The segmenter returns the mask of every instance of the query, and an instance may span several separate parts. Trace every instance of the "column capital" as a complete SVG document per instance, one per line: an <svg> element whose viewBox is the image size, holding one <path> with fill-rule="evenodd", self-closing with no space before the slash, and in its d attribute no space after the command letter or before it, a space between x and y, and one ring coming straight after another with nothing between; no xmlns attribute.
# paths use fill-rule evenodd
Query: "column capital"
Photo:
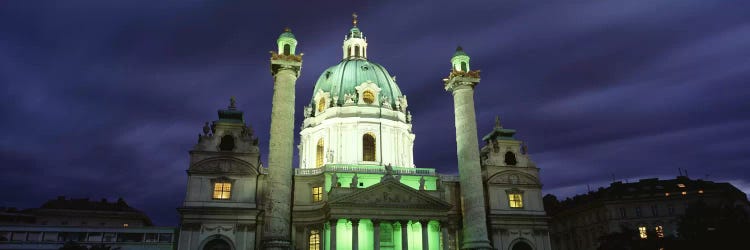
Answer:
<svg viewBox="0 0 750 250"><path fill-rule="evenodd" d="M271 63L271 72L272 76L275 76L280 72L284 70L290 70L294 73L295 77L299 77L301 69L302 64L301 61L301 56L299 61L280 59L273 59L273 57L272 56Z"/></svg>
<svg viewBox="0 0 750 250"><path fill-rule="evenodd" d="M354 225L358 225L360 221L360 219L358 218L353 218L349 219L352 223Z"/></svg>
<svg viewBox="0 0 750 250"><path fill-rule="evenodd" d="M444 83L445 91L452 92L459 89L466 88L474 88L479 83L480 79L479 77L459 76L454 76L450 78L443 79Z"/></svg>

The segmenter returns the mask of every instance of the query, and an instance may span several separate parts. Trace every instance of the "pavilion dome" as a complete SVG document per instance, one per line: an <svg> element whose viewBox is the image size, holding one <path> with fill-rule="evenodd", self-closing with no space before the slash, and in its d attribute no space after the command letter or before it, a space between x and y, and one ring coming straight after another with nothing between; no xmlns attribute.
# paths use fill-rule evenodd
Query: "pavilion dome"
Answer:
<svg viewBox="0 0 750 250"><path fill-rule="evenodd" d="M389 100L391 105L395 105L398 98L402 96L400 89L392 77L382 65L364 59L358 58L356 59L347 59L343 60L338 64L328 68L322 73L316 83L313 93L318 93L319 91L328 92L332 98L336 97L335 103L338 105L344 104L345 99L345 94L357 94L356 87L365 82L371 82L377 85L381 90L379 94L379 100ZM315 104L315 100L311 100L311 104Z"/></svg>

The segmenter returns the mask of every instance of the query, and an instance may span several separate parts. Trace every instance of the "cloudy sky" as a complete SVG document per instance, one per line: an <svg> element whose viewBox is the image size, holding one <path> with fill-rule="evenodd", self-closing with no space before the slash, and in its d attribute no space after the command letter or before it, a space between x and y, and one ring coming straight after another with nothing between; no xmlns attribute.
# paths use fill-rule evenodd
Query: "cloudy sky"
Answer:
<svg viewBox="0 0 750 250"><path fill-rule="evenodd" d="M356 11L369 44L368 56L397 76L400 89L408 95L414 121L416 167L436 168L443 173L456 173L455 140L452 100L440 81L450 70L450 57L459 44L472 56L472 67L482 70L482 81L476 90L476 104L480 137L491 130L495 116L500 115L505 127L516 129L541 169L544 191L562 197L585 192L587 184L596 187L609 184L612 179L634 181L640 178L673 178L681 167L688 170L691 177L730 182L750 193L750 82L750 2L744 1L673 0L487 1L311 1L175 1L14 1L0 2L0 191L0 206L33 208L57 196L123 199L148 213L158 225L177 225L177 208L184 199L188 154L204 122L216 119L216 110L227 106L229 97L234 95L260 140L264 163L266 159L273 82L269 72L269 50L274 50L276 37L288 25L299 39L298 51L305 53L302 75L297 83L296 122L301 124L302 108L311 99L313 84L323 70L339 62L342 39L351 26L351 12Z"/></svg>

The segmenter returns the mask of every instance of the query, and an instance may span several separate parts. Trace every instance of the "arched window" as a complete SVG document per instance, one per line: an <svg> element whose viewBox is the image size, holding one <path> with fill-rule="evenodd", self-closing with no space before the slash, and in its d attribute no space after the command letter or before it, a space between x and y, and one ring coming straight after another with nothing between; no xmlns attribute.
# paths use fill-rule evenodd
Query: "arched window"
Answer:
<svg viewBox="0 0 750 250"><path fill-rule="evenodd" d="M365 90L363 94L363 101L367 104L372 104L374 101L374 94L369 90Z"/></svg>
<svg viewBox="0 0 750 250"><path fill-rule="evenodd" d="M322 138L318 140L316 150L316 167L320 167L323 166L324 160L324 142Z"/></svg>
<svg viewBox="0 0 750 250"><path fill-rule="evenodd" d="M467 71L467 66L466 62L461 62L461 70L465 72Z"/></svg>
<svg viewBox="0 0 750 250"><path fill-rule="evenodd" d="M309 243L309 250L320 250L320 232L317 230L313 230L310 230Z"/></svg>
<svg viewBox="0 0 750 250"><path fill-rule="evenodd" d="M363 145L363 161L376 161L376 146L375 148L376 142L374 136L368 133L363 135L362 141Z"/></svg>
<svg viewBox="0 0 750 250"><path fill-rule="evenodd" d="M222 151L231 151L235 148L234 139L232 135L226 135L224 136L223 136L219 145L219 149Z"/></svg>
<svg viewBox="0 0 750 250"><path fill-rule="evenodd" d="M360 48L357 44L357 46L355 46L355 57L359 57L360 55Z"/></svg>
<svg viewBox="0 0 750 250"><path fill-rule="evenodd" d="M347 50L347 55L346 53L347 58L350 57L351 57L351 47L349 47L351 46L347 47L346 52Z"/></svg>
<svg viewBox="0 0 750 250"><path fill-rule="evenodd" d="M283 47L283 54L286 55L290 55L291 51L291 48L289 44L285 44Z"/></svg>
<svg viewBox="0 0 750 250"><path fill-rule="evenodd" d="M515 165L517 164L517 160L516 159L515 154L509 151L505 153L505 158L504 162L508 165Z"/></svg>
<svg viewBox="0 0 750 250"><path fill-rule="evenodd" d="M326 98L320 98L317 106L318 112L320 112L324 111L327 105L326 106L327 101L326 103Z"/></svg>

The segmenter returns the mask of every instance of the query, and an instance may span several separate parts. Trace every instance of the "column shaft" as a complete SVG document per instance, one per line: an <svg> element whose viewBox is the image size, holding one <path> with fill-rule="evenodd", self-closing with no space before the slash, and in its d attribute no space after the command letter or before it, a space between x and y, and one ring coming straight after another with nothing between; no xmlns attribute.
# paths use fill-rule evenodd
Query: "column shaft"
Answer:
<svg viewBox="0 0 750 250"><path fill-rule="evenodd" d="M427 250L429 249L428 228L429 221L420 221L422 232L422 248L423 250Z"/></svg>
<svg viewBox="0 0 750 250"><path fill-rule="evenodd" d="M490 249L487 231L486 216L484 201L484 193L479 156L479 148L474 103L474 90L472 85L465 83L458 83L452 90L454 101L454 107L459 175L461 188L460 187L463 205L463 240L462 249Z"/></svg>
<svg viewBox="0 0 750 250"><path fill-rule="evenodd" d="M354 250L358 250L358 243L359 245L358 238L358 233L359 219L353 219L352 221L351 219L352 225L352 249Z"/></svg>
<svg viewBox="0 0 750 250"><path fill-rule="evenodd" d="M372 220L374 231L373 229L374 248L375 249L380 249L380 222L376 220Z"/></svg>
<svg viewBox="0 0 750 250"><path fill-rule="evenodd" d="M408 221L400 221L401 229L401 236L402 246L402 250L408 250L408 244Z"/></svg>
<svg viewBox="0 0 750 250"><path fill-rule="evenodd" d="M330 250L336 250L336 225L338 221L336 220L331 220L330 223Z"/></svg>
<svg viewBox="0 0 750 250"><path fill-rule="evenodd" d="M293 158L295 87L298 74L298 69L281 64L274 63L274 67L279 65L279 69L274 72L274 91L272 99L272 108L269 145L268 170L268 186L274 189L269 195L270 211L267 211L269 224L264 235L265 249L289 249L291 245L291 193L293 168L292 163Z"/></svg>

